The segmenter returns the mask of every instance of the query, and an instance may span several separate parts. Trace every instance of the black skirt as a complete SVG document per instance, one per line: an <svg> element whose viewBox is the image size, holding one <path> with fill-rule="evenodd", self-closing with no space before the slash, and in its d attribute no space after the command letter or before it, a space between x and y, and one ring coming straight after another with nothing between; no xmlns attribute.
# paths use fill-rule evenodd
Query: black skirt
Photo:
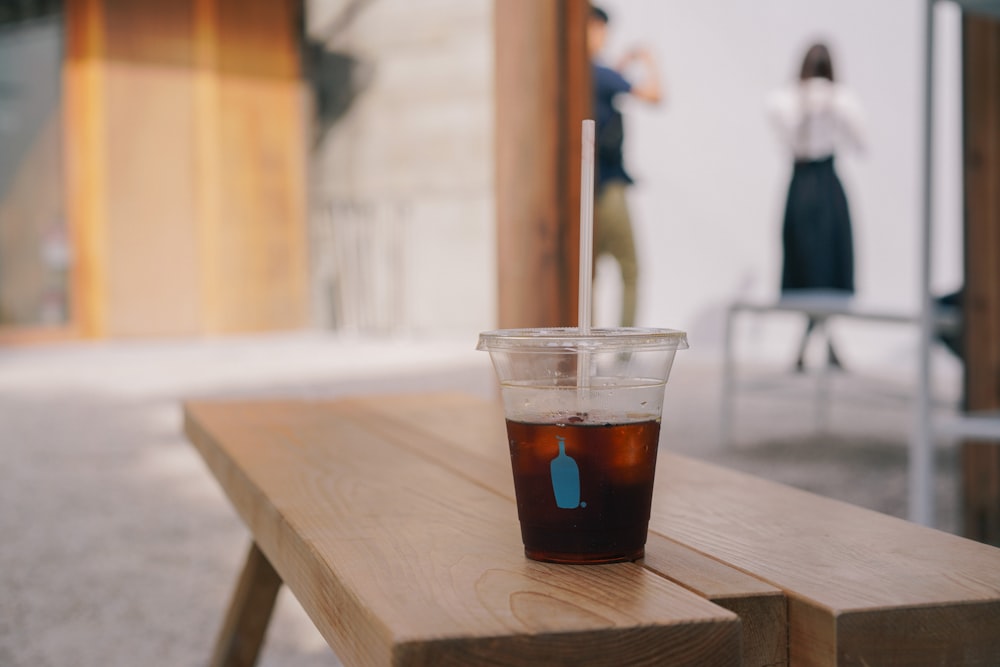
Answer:
<svg viewBox="0 0 1000 667"><path fill-rule="evenodd" d="M833 156L821 160L796 162L788 192L783 225L783 241L784 253L781 290L806 289L832 289L854 293L854 260L852 230L847 201L843 188L834 168Z"/></svg>

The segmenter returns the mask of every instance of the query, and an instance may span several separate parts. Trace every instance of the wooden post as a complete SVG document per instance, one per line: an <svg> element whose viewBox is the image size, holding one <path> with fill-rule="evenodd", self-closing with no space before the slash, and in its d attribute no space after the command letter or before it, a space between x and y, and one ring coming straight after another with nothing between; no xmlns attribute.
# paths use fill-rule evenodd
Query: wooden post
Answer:
<svg viewBox="0 0 1000 667"><path fill-rule="evenodd" d="M589 70L586 47L586 22L589 10L586 0L507 0L495 3L496 85L496 201L498 237L499 325L505 327L576 326L578 270L580 161L581 121L590 115Z"/></svg>
<svg viewBox="0 0 1000 667"><path fill-rule="evenodd" d="M966 241L965 294L963 299L966 400L968 410L1000 410L1000 21L966 15L964 19L964 86ZM962 449L964 534L968 537L1000 546L1000 442L965 442Z"/></svg>
<svg viewBox="0 0 1000 667"><path fill-rule="evenodd" d="M104 77L100 64L104 48L104 30L103 11L99 0L66 0L66 50L64 68L64 146L66 162L66 202L71 244L74 250L74 261L70 289L70 318L81 334L91 337L102 337L106 332L107 287L106 256L107 215L105 197L104 107L103 103Z"/></svg>

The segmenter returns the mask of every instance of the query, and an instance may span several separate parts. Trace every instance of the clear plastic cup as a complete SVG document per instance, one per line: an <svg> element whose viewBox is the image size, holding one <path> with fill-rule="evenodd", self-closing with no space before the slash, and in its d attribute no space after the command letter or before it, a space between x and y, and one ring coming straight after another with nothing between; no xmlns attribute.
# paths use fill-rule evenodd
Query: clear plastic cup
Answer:
<svg viewBox="0 0 1000 667"><path fill-rule="evenodd" d="M688 348L685 332L666 329L629 328L595 329L584 335L576 328L504 329L480 334L477 349L489 351L500 384L505 413L518 512L526 554L530 559L561 563L604 563L634 560L643 557L650 511L664 391L676 350Z"/></svg>

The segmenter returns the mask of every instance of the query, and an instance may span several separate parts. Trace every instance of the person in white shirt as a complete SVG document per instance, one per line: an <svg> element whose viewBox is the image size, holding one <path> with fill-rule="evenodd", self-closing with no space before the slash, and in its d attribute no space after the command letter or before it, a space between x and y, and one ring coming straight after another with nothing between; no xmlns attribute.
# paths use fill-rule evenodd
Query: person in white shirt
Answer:
<svg viewBox="0 0 1000 667"><path fill-rule="evenodd" d="M782 292L804 289L827 289L851 294L855 291L853 239L848 202L834 165L834 155L843 149L862 150L865 144L861 106L853 93L835 80L831 55L826 45L816 43L808 49L802 64L799 80L792 86L773 93L768 100L768 112L782 143L792 155L794 165L785 208L782 235L784 253L781 284ZM795 368L802 372L807 341L817 322L810 318L798 352ZM828 347L828 363L836 367L842 367L831 341Z"/></svg>

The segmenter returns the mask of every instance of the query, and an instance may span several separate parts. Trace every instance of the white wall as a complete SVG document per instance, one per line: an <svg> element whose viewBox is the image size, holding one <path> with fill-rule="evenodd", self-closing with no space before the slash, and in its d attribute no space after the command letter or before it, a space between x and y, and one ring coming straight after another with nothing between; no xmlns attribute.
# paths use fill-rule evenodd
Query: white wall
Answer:
<svg viewBox="0 0 1000 667"><path fill-rule="evenodd" d="M867 110L870 139L868 155L837 158L855 224L858 300L899 309L917 309L923 88L923 0L760 0L751 3L734 0L604 0L612 19L609 56L637 43L651 47L660 62L669 100L657 109L627 104L627 163L639 182L630 195L641 260L639 324L688 329L694 354L718 355L725 304L740 292L776 297L780 276L780 223L790 165L765 122L764 99L769 91L793 80L806 45L819 37L833 47L837 76L856 90ZM402 331L469 336L495 323L496 279L493 198L493 72L492 3L487 0L380 0L367 5L338 43L374 65L372 84L324 147L317 195L342 201L387 202L388 214L403 210ZM938 9L940 63L935 286L940 292L956 288L961 280L958 14L946 3ZM846 362L913 367L916 328L844 324L836 330ZM743 350L790 363L802 322L792 318L747 321L738 332ZM606 263L598 266L597 323L612 321L618 308L616 279ZM312 0L313 20L319 24L345 6L343 0Z"/></svg>
<svg viewBox="0 0 1000 667"><path fill-rule="evenodd" d="M767 126L762 102L769 91L794 79L806 46L817 37L832 45L837 77L854 88L866 107L871 145L867 155L838 157L838 168L847 191L854 221L858 298L872 304L917 309L923 92L923 2L919 0L783 0L682 2L678 0L604 0L612 19L608 55L613 57L634 44L648 45L658 57L668 95L667 104L653 110L634 102L626 105L626 162L639 182L630 199L640 252L640 323L688 329L694 350L717 353L724 304L740 292L775 297L780 278L780 224L790 165ZM938 290L952 290L961 282L958 13L947 5L938 9L940 64L938 179L934 284ZM866 363L912 363L916 329L891 329L844 325L837 330L847 362L863 358ZM790 362L801 323L793 320L750 324L739 331L743 347ZM601 266L598 308L606 319L615 289Z"/></svg>
<svg viewBox="0 0 1000 667"><path fill-rule="evenodd" d="M360 334L459 335L474 341L477 333L494 325L496 308L496 253L493 193L493 70L492 3L488 0L379 0L364 4L351 23L327 45L332 49L348 52L363 62L371 81L343 119L333 129L313 163L313 243L317 249L317 317L321 325L335 325ZM309 28L315 35L348 5L344 0L312 0L309 4ZM330 284L349 279L346 312L330 312ZM333 206L333 232L325 226L325 214ZM346 249L334 237L351 240Z"/></svg>

